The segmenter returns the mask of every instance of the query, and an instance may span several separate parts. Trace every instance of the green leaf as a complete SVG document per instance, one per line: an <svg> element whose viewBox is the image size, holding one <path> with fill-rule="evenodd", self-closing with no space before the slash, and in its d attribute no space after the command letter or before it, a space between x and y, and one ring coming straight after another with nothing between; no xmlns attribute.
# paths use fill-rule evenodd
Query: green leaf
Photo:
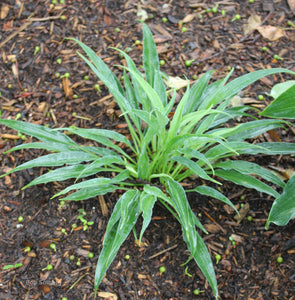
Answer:
<svg viewBox="0 0 295 300"><path fill-rule="evenodd" d="M260 115L268 117L279 118L295 119L295 84L285 91L261 112Z"/></svg>
<svg viewBox="0 0 295 300"><path fill-rule="evenodd" d="M147 149L146 151L145 147L143 148L138 160L138 164L137 169L138 169L137 174L138 172L138 178L143 179L141 180L145 180L148 178L149 172L149 158L147 154Z"/></svg>
<svg viewBox="0 0 295 300"><path fill-rule="evenodd" d="M159 71L160 68L158 55L155 43L153 37L153 36L148 26L144 23L142 23L143 29L143 64L145 71L147 82L153 87L154 87L155 79L155 70Z"/></svg>
<svg viewBox="0 0 295 300"><path fill-rule="evenodd" d="M286 91L290 88L295 85L295 80L290 80L288 81L287 81L280 83L274 85L271 90L270 96L274 98L275 99L277 98Z"/></svg>
<svg viewBox="0 0 295 300"><path fill-rule="evenodd" d="M295 196L294 192L295 188L295 175L293 175L289 180L281 195L275 200L270 211L266 225L266 229L268 229L271 222L275 223L276 225L283 226L287 224L291 219L295 217Z"/></svg>
<svg viewBox="0 0 295 300"><path fill-rule="evenodd" d="M140 202L140 211L142 212L143 222L142 227L139 238L139 245L140 245L142 238L143 235L145 231L149 224L150 224L153 210L154 205L157 199L157 197L156 196L145 193L141 193Z"/></svg>
<svg viewBox="0 0 295 300"><path fill-rule="evenodd" d="M189 96L184 106L183 112L183 116L189 113L194 112L200 104L201 102L203 93L208 84L211 77L213 71L209 71L204 74L191 88Z"/></svg>
<svg viewBox="0 0 295 300"><path fill-rule="evenodd" d="M191 160L185 157L181 156L173 156L175 157L171 157L171 160L175 161L184 166L190 169L194 175L196 175L206 180L212 181L212 182L220 184L219 182L211 178L198 164Z"/></svg>
<svg viewBox="0 0 295 300"><path fill-rule="evenodd" d="M195 221L192 216L192 212L186 197L184 190L180 184L173 180L168 180L167 183L168 184L167 189L175 206L175 210L179 216L180 222L182 227L183 237L187 245L192 257L194 258L197 264L208 281L212 288L216 299L218 299L218 289L214 269L209 253L205 244L195 228Z"/></svg>
<svg viewBox="0 0 295 300"><path fill-rule="evenodd" d="M199 186L192 190L193 191L200 193L200 194L208 196L219 200L225 203L231 207L238 213L237 209L235 207L231 201L225 196L221 193L213 188L208 186Z"/></svg>
<svg viewBox="0 0 295 300"><path fill-rule="evenodd" d="M46 167L61 166L65 164L70 164L72 165L77 164L81 162L86 162L91 161L97 159L97 156L81 151L69 151L67 152L63 152L55 153L43 156L40 157L29 161L23 164L22 164L5 174L6 175L25 169L36 167Z"/></svg>
<svg viewBox="0 0 295 300"><path fill-rule="evenodd" d="M226 160L226 161L215 164L214 165L215 168L230 169L231 169L235 170L244 174L255 174L268 181L278 185L278 186L285 187L286 184L277 176L272 172L265 168L258 165L257 164L245 161L237 160Z"/></svg>
<svg viewBox="0 0 295 300"><path fill-rule="evenodd" d="M75 148L71 146L66 145L61 143L49 142L35 142L31 143L27 143L19 145L16 146L4 152L6 153L10 153L10 152L19 150L24 149L43 149L48 151L57 152L70 151L76 149L80 148L79 147L78 144Z"/></svg>
<svg viewBox="0 0 295 300"><path fill-rule="evenodd" d="M114 259L120 247L126 239L134 226L138 218L140 212L139 205L139 199L140 193L136 190L130 190L125 193L119 200L119 201L115 207L111 218L107 226L106 233L103 242L103 247L98 260L96 268L95 277L95 293L96 293L105 273Z"/></svg>
<svg viewBox="0 0 295 300"><path fill-rule="evenodd" d="M104 195L107 193L112 192L120 187L108 184L106 184L104 185L93 187L87 188L83 188L65 197L60 199L60 200L64 200L77 201L84 200L95 197L95 196L100 195Z"/></svg>
<svg viewBox="0 0 295 300"><path fill-rule="evenodd" d="M34 124L25 122L12 120L0 119L0 123L20 132L21 132L27 135L32 136L42 141L51 142L53 142L59 144L65 144L68 146L77 147L77 144L71 139L67 136L63 134L58 131L39 125Z"/></svg>
<svg viewBox="0 0 295 300"><path fill-rule="evenodd" d="M214 98L210 102L207 107L209 107L209 105L214 105L220 102L220 101L229 97L233 97L235 95L243 89L263 77L279 73L284 73L295 74L294 72L286 69L280 68L272 68L274 69L269 69L256 71L252 72L237 78L228 83L226 86L221 89L220 93L216 94Z"/></svg>
<svg viewBox="0 0 295 300"><path fill-rule="evenodd" d="M239 185L246 186L244 187L254 189L256 190L270 195L276 198L279 196L279 193L277 192L272 188L266 184L255 178L249 175L241 173L232 169L228 170L219 169L215 169L215 175Z"/></svg>

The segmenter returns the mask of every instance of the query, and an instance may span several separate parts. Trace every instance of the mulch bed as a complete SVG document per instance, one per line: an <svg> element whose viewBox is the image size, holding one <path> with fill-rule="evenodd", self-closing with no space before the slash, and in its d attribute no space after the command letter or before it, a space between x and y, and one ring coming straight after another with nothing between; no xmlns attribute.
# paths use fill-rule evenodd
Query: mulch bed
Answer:
<svg viewBox="0 0 295 300"><path fill-rule="evenodd" d="M220 79L234 66L233 78L257 69L276 67L284 67L295 71L294 46L295 42L294 27L287 25L287 21L295 21L294 14L288 4L295 1L255 1L253 5L245 1L221 1L218 8L226 11L225 15L204 11L215 6L214 1L123 1L69 0L53 5L51 1L3 0L0 6L0 104L3 118L16 118L56 128L73 125L81 127L115 129L125 134L125 128L113 99L76 53L77 47L65 37L77 37L96 51L119 77L121 70L111 66L124 63L119 55L108 47L117 47L126 51L140 66L142 45L135 42L142 39L140 24L136 21L141 15L149 17L146 21L154 33L161 59L166 61L161 70L172 76L186 77L191 80L208 70L215 69L214 80ZM0 268L0 299L93 299L95 268L107 222L118 197L116 193L77 203L72 202L61 208L57 199L49 199L69 183L54 183L21 190L24 185L47 170L40 169L22 171L0 179ZM215 267L221 299L295 299L294 240L294 220L284 227L271 226L267 231L264 227L273 199L253 191L224 184L223 191L235 204L244 203L248 211L244 219L237 221L235 213L216 201L190 194L191 206L209 232L204 238L213 259L217 253L223 257ZM132 235L126 240L100 286L98 299L214 299L210 287L193 261L182 267L189 257L178 222L160 206L156 204L153 220L145 234L142 247L138 247ZM0 173L44 153L37 150L2 153L23 141L16 133L1 126L0 137ZM266 94L274 84L290 78L284 74L263 79L240 95L249 104L262 110L270 100ZM284 36L272 41L255 29L244 35L243 26L251 15L259 15L264 25L270 25L284 29ZM255 161L265 166L274 165L285 172L294 170L294 157L272 157L260 156ZM294 142L294 127L258 138ZM85 230L77 218L81 213L80 208L85 211L85 220L95 222ZM22 263L22 267L3 270L4 265ZM166 273L159 274L159 266L166 266ZM258 93L266 96L264 101L257 101ZM231 21L237 13L241 16L241 20ZM44 269L49 263L55 267L50 271ZM185 60L194 60L188 68L185 64ZM56 252L48 246L52 243L56 243ZM197 296L192 293L196 288L202 293ZM284 261L279 264L276 259L281 255ZM283 60L273 59L274 54L279 55ZM94 258L88 259L89 252L94 252ZM32 247L29 253L24 251L27 246ZM95 84L100 84L100 91L94 88ZM23 223L18 221L19 216L23 216ZM61 77L70 72L70 78ZM228 239L232 235L235 245ZM79 227L72 229L74 222ZM168 22L161 22L164 16ZM268 51L260 51L267 46ZM246 219L251 215L252 221Z"/></svg>

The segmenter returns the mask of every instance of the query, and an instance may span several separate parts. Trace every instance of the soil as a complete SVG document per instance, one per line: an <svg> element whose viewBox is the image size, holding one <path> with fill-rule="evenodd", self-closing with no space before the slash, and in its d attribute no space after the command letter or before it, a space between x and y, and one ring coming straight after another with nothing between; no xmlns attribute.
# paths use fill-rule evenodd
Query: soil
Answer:
<svg viewBox="0 0 295 300"><path fill-rule="evenodd" d="M54 5L48 0L2 0L0 7L0 103L3 118L16 118L56 128L73 125L81 127L115 129L125 134L124 125L113 99L102 84L98 92L94 87L99 82L76 53L77 47L67 37L78 38L95 50L119 77L121 70L111 66L123 63L122 58L110 46L125 49L140 67L142 45L135 42L142 39L141 26L136 20L142 16L148 16L146 22L152 30L156 40L161 60L165 60L162 70L171 76L186 77L191 80L208 70L214 69L214 80L223 77L231 67L235 68L232 78L257 69L284 67L295 71L294 47L295 43L294 27L287 25L288 21L295 21L291 6L294 1L227 1L154 1L68 0ZM106 225L118 197L116 193L77 203L71 202L60 208L59 201L50 198L70 182L57 182L21 190L23 186L46 170L42 168L23 171L0 179L0 227L1 233L0 250L0 299L94 299L94 273ZM210 234L203 236L214 261L217 253L222 257L218 263L214 263L221 299L295 299L294 236L294 219L285 228L271 225L268 231L264 227L273 199L256 192L224 183L222 191L236 204L244 203L249 210L245 218L237 222L234 212L216 201L190 194L190 204ZM132 234L126 240L99 287L99 299L213 299L212 290L193 261L183 266L189 257L178 222L158 204L154 210L153 220L145 234L142 247L138 247ZM44 153L36 150L1 153L24 141L13 131L1 125L0 138L0 171L3 172ZM266 94L274 84L290 78L284 74L261 79L243 92L242 99L257 108L263 109L271 99ZM272 157L260 156L253 160L264 166L275 166L285 173L294 169L294 157ZM265 27L261 32L253 29L245 35L243 27L251 15L259 15L264 25L276 26L276 34L283 32L283 37L269 36ZM259 140L280 140L294 142L294 130L292 126L283 130L259 136ZM95 222L85 230L79 218L79 208L85 211L85 220ZM219 2L218 13L206 12L206 8L213 8ZM5 269L6 265L22 263L22 267ZM265 101L257 100L257 94L265 95ZM166 272L160 274L159 266L166 266ZM185 60L194 60L189 68L185 64ZM45 269L48 264L53 265L53 271ZM67 72L71 74L69 78L60 78ZM56 243L56 250L49 247L51 243ZM283 259L282 264L276 261L280 255ZM193 290L201 291L200 295L194 295ZM232 21L237 13L241 19ZM273 59L275 54L284 59ZM88 259L89 251L95 255ZM231 235L236 243L228 240ZM78 228L72 229L74 222ZM219 13L223 8L225 15ZM161 20L167 18L166 24ZM26 252L28 246L32 251Z"/></svg>

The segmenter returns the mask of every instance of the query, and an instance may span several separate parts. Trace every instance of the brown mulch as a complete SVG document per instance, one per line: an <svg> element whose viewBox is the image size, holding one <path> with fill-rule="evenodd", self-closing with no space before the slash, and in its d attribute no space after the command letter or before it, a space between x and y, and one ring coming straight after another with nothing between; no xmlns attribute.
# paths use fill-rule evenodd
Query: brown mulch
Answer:
<svg viewBox="0 0 295 300"><path fill-rule="evenodd" d="M72 125L81 127L115 129L123 133L125 129L119 117L120 113L107 91L76 53L77 47L65 37L77 37L95 50L120 78L121 70L112 66L124 63L121 57L108 47L117 47L126 51L140 67L142 46L134 43L142 38L141 25L137 22L138 14L148 14L146 22L153 31L161 59L167 63L161 69L171 76L187 77L191 80L208 70L215 69L214 80L223 77L231 67L236 68L233 77L261 68L284 67L295 71L294 47L295 43L294 27L287 25L287 21L295 21L294 13L288 4L295 1L255 1L253 5L245 1L221 1L218 8L226 11L226 15L206 13L205 9L214 5L218 1L157 1L65 0L64 4L53 5L51 1L3 0L0 5L0 105L3 118L16 118L57 128ZM93 289L95 268L107 222L118 197L116 193L78 203L68 203L61 209L58 200L49 198L67 183L54 183L21 190L24 185L45 171L43 168L23 171L0 179L0 299L94 299ZM224 184L223 191L235 204L246 203L250 208L244 219L237 223L234 213L220 203L207 198L190 195L191 206L209 231L209 235L203 237L212 255L220 254L223 258L215 266L221 299L295 299L294 238L294 220L284 227L271 226L267 231L264 227L273 199L253 191ZM182 267L189 256L178 223L158 204L154 210L153 220L145 234L142 247L137 247L132 233L123 245L100 286L98 299L214 299L210 287L193 261ZM0 173L44 153L34 150L1 154L8 149L23 142L16 133L0 126ZM261 109L271 100L266 94L274 84L289 78L288 76L277 75L263 79L240 95L249 104ZM283 36L274 41L255 29L244 35L243 26L251 15L260 15L263 25L271 25L283 31ZM294 169L294 157L261 157L256 161L266 166L271 164L284 170ZM278 139L294 142L294 128L261 137L266 140ZM81 207L86 212L85 219L95 222L85 230L78 218ZM4 265L22 263L23 267L3 270ZM257 94L265 94L265 101L257 101ZM166 266L166 273L159 274L159 266ZM51 271L43 270L49 263L55 267ZM203 292L198 297L192 293L196 288ZM195 60L189 68L185 64L185 60ZM241 15L241 20L231 21L237 13ZM274 60L273 54L278 54L284 60ZM51 242L56 243L56 252L49 247ZM94 258L88 259L88 252L94 252ZM101 91L95 90L94 84L100 84ZM284 258L281 264L276 261L280 255ZM69 78L60 78L67 72L71 74ZM30 253L24 251L27 246L31 247ZM23 217L23 222L18 222L19 215ZM162 22L163 16L168 19L167 23ZM269 51L260 51L264 45ZM234 237L235 245L228 239ZM251 216L253 220L248 222L247 216ZM74 222L79 226L72 230Z"/></svg>

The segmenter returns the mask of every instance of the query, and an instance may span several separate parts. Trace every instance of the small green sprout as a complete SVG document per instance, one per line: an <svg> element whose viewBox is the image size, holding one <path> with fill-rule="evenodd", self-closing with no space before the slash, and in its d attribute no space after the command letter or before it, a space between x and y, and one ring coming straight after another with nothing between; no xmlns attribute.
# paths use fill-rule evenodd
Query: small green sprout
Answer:
<svg viewBox="0 0 295 300"><path fill-rule="evenodd" d="M50 2L54 5L57 4L57 0L53 0Z"/></svg>
<svg viewBox="0 0 295 300"><path fill-rule="evenodd" d="M77 266L81 266L80 258L78 258L78 260L76 264Z"/></svg>
<svg viewBox="0 0 295 300"><path fill-rule="evenodd" d="M62 234L67 235L66 229L64 228L62 228L61 231Z"/></svg>
<svg viewBox="0 0 295 300"><path fill-rule="evenodd" d="M262 46L262 51L265 52L269 51L269 50L265 45L263 48Z"/></svg>
<svg viewBox="0 0 295 300"><path fill-rule="evenodd" d="M259 94L261 95L258 95L258 100L264 101L263 100L265 99L263 95Z"/></svg>
<svg viewBox="0 0 295 300"><path fill-rule="evenodd" d="M130 258L130 255L126 254L128 255L125 255L124 259L127 260L131 259Z"/></svg>
<svg viewBox="0 0 295 300"><path fill-rule="evenodd" d="M99 84L95 84L94 87L95 91L100 92L101 92L100 85Z"/></svg>
<svg viewBox="0 0 295 300"><path fill-rule="evenodd" d="M250 5L251 4L254 3L254 0L249 0Z"/></svg>
<svg viewBox="0 0 295 300"><path fill-rule="evenodd" d="M252 216L248 216L247 219L250 223L253 219L253 217Z"/></svg>
<svg viewBox="0 0 295 300"><path fill-rule="evenodd" d="M165 60L160 60L159 63L162 67L163 66L166 64Z"/></svg>
<svg viewBox="0 0 295 300"><path fill-rule="evenodd" d="M13 88L12 87L12 84L8 84L7 87L9 89Z"/></svg>
<svg viewBox="0 0 295 300"><path fill-rule="evenodd" d="M86 75L82 78L86 81L90 80L89 79L89 76L87 75Z"/></svg>
<svg viewBox="0 0 295 300"><path fill-rule="evenodd" d="M122 30L121 29L117 27L113 30L118 33Z"/></svg>
<svg viewBox="0 0 295 300"><path fill-rule="evenodd" d="M62 63L62 59L61 58L57 58L56 61L57 64L61 64Z"/></svg>
<svg viewBox="0 0 295 300"><path fill-rule="evenodd" d="M165 17L163 17L162 20L163 23L167 23L168 19Z"/></svg>
<svg viewBox="0 0 295 300"><path fill-rule="evenodd" d="M76 229L77 228L77 224L75 223L73 224L72 225L72 229Z"/></svg>
<svg viewBox="0 0 295 300"><path fill-rule="evenodd" d="M212 13L217 13L218 11L218 6L220 5L216 4L212 9Z"/></svg>
<svg viewBox="0 0 295 300"><path fill-rule="evenodd" d="M187 27L183 26L181 29L182 32L186 32L187 31Z"/></svg>
<svg viewBox="0 0 295 300"><path fill-rule="evenodd" d="M53 252L56 252L56 245L53 243L51 243L50 246L51 249L55 251Z"/></svg>
<svg viewBox="0 0 295 300"><path fill-rule="evenodd" d="M19 120L22 116L21 113L17 113L15 119L15 120Z"/></svg>
<svg viewBox="0 0 295 300"><path fill-rule="evenodd" d="M44 268L43 267L42 271L46 270L51 271L53 269L53 265L49 264Z"/></svg>
<svg viewBox="0 0 295 300"><path fill-rule="evenodd" d="M280 256L282 255L278 256L277 261L278 263L282 263L283 262L283 258Z"/></svg>
<svg viewBox="0 0 295 300"><path fill-rule="evenodd" d="M288 26L293 27L295 28L295 25L292 21L288 20L287 23Z"/></svg>
<svg viewBox="0 0 295 300"><path fill-rule="evenodd" d="M194 60L186 60L185 63L186 66L189 67L190 67L193 61Z"/></svg>
<svg viewBox="0 0 295 300"><path fill-rule="evenodd" d="M61 4L64 4L65 2L65 0L59 0L60 5Z"/></svg>
<svg viewBox="0 0 295 300"><path fill-rule="evenodd" d="M54 74L55 78L59 78L60 76L60 74L61 73L57 72Z"/></svg>
<svg viewBox="0 0 295 300"><path fill-rule="evenodd" d="M193 292L194 295L199 295L205 291L200 291L199 289L195 289Z"/></svg>
<svg viewBox="0 0 295 300"><path fill-rule="evenodd" d="M69 78L70 77L70 73L66 72L65 74L60 77L62 78Z"/></svg>
<svg viewBox="0 0 295 300"><path fill-rule="evenodd" d="M70 255L69 258L69 260L73 261L75 258L75 256L74 255Z"/></svg>
<svg viewBox="0 0 295 300"><path fill-rule="evenodd" d="M238 14L234 15L236 16L230 21L233 22L237 20L240 20L241 18L242 17Z"/></svg>
<svg viewBox="0 0 295 300"><path fill-rule="evenodd" d="M211 8L206 8L205 12L206 10L206 13L210 13L211 12Z"/></svg>
<svg viewBox="0 0 295 300"><path fill-rule="evenodd" d="M34 55L36 55L40 50L41 49L40 46L35 46Z"/></svg>
<svg viewBox="0 0 295 300"><path fill-rule="evenodd" d="M30 246L26 246L24 250L24 252L30 252L31 251L31 247Z"/></svg>
<svg viewBox="0 0 295 300"><path fill-rule="evenodd" d="M166 270L167 269L163 266L162 265L159 269L160 274L164 273Z"/></svg>
<svg viewBox="0 0 295 300"><path fill-rule="evenodd" d="M60 300L68 300L68 298L66 297L62 297L62 299Z"/></svg>
<svg viewBox="0 0 295 300"><path fill-rule="evenodd" d="M185 269L185 275L189 276L187 277L191 277L193 276L189 273L188 272L188 265Z"/></svg>
<svg viewBox="0 0 295 300"><path fill-rule="evenodd" d="M223 17L226 13L226 12L223 8L220 12L222 16L223 14Z"/></svg>
<svg viewBox="0 0 295 300"><path fill-rule="evenodd" d="M66 16L65 15L61 15L60 18L62 20L66 20Z"/></svg>
<svg viewBox="0 0 295 300"><path fill-rule="evenodd" d="M215 257L216 260L216 264L218 264L221 259L222 258L220 254L217 254Z"/></svg>
<svg viewBox="0 0 295 300"><path fill-rule="evenodd" d="M20 223L23 222L24 219L23 216L19 216L18 219L19 224Z"/></svg>
<svg viewBox="0 0 295 300"><path fill-rule="evenodd" d="M133 43L136 45L140 45L141 43L141 41L139 40L137 40Z"/></svg>
<svg viewBox="0 0 295 300"><path fill-rule="evenodd" d="M94 253L90 252L88 254L88 258L92 259L94 257Z"/></svg>
<svg viewBox="0 0 295 300"><path fill-rule="evenodd" d="M276 54L274 56L273 54L273 59L278 60L283 60L283 58Z"/></svg>
<svg viewBox="0 0 295 300"><path fill-rule="evenodd" d="M231 235L229 238L229 242L230 240L232 244L234 247L236 244L236 243Z"/></svg>

